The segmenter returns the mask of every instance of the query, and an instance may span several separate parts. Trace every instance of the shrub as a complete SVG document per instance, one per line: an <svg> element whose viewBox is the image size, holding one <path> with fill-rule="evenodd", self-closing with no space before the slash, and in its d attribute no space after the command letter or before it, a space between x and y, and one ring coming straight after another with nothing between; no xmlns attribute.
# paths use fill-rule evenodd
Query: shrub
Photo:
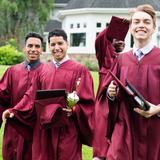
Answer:
<svg viewBox="0 0 160 160"><path fill-rule="evenodd" d="M24 60L24 56L23 53L22 53L18 51L17 50L14 46L9 45L5 45L5 46L0 47L0 64L5 65L11 65L19 63L23 61Z"/></svg>
<svg viewBox="0 0 160 160"><path fill-rule="evenodd" d="M18 49L19 49L19 46L16 40L17 39L12 38L10 39L6 42L6 45L10 45Z"/></svg>
<svg viewBox="0 0 160 160"><path fill-rule="evenodd" d="M91 61L87 60L89 61L85 61L84 64L90 71L98 71L99 67L98 69L98 64L95 62Z"/></svg>

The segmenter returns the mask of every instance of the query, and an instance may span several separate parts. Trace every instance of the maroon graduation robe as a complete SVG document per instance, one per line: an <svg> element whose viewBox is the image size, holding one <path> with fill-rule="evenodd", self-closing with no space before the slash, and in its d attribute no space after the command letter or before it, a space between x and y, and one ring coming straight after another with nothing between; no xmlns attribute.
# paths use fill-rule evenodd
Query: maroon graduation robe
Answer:
<svg viewBox="0 0 160 160"><path fill-rule="evenodd" d="M38 80L38 84L37 89L45 90L50 89L66 89L67 92L72 92L75 90L77 81L78 81L80 77L80 84L77 89L77 93L80 99L76 106L72 117L67 117L61 109L66 107L66 101L64 100L58 101L53 98L48 99L44 100L36 100L34 105L36 110L37 118L34 129L32 150L32 160L63 160L67 159L74 160L82 160L82 155L81 151L82 147L82 144L92 145L93 135L93 130L94 120L93 116L94 110L94 100L93 83L92 78L89 72L85 67L78 63L71 60L69 60L60 65L60 66L57 70L52 62L46 64L43 68L40 74L37 76ZM16 111L20 111L20 106L18 110L17 108Z"/></svg>
<svg viewBox="0 0 160 160"><path fill-rule="evenodd" d="M105 29L101 32L99 34L96 39L95 44L96 53L96 57L98 61L99 69L99 75L100 83L103 83L100 81L103 81L104 77L106 74L108 69L110 69L114 60L117 56L117 53L116 55L115 50L113 46L112 45L111 41L107 36L107 31L108 29L107 28ZM99 87L101 86L100 84Z"/></svg>
<svg viewBox="0 0 160 160"><path fill-rule="evenodd" d="M36 65L34 68L29 71L26 68L24 63L22 63L13 66L7 69L0 81L0 105L1 103L0 112L0 123L2 123L2 115L3 111L16 105L23 97L26 91L27 91L31 84L31 80L35 73L36 72L41 69L42 65L41 63ZM8 160L14 160L12 159L21 160L26 160L31 159L31 145L32 147L31 141L29 141L23 138L12 126L8 121L5 126L4 132L3 145L3 159ZM25 108L22 109L25 110Z"/></svg>
<svg viewBox="0 0 160 160"><path fill-rule="evenodd" d="M117 117L114 126L113 132L106 131L112 133L108 137L108 141L110 138L110 145L107 153L106 158L110 160L159 160L160 156L160 142L159 138L160 128L160 118L156 115L149 118L148 119L143 117L137 113L133 111L133 105L129 103L127 95L124 98L124 94L120 91L119 102L119 107L114 108L115 100L109 107L109 111L113 116ZM114 67L113 72L125 85L125 79L131 82L139 92L143 95L145 99L152 103L156 105L160 104L160 49L155 47L151 52L142 58L139 63L131 51L125 54L121 54L118 58L118 62ZM108 116L108 122L110 119ZM119 109L117 113L117 108Z"/></svg>
<svg viewBox="0 0 160 160"><path fill-rule="evenodd" d="M104 79L106 75L108 70L111 68L114 61L117 56L115 52L115 50L112 44L107 36L107 28L106 28L98 35L95 42L96 56L98 61L99 67L99 85L97 93L95 109L95 119L96 124L94 136L93 151L94 158L95 157L105 157L105 156L107 152L107 147L106 130L106 116L108 112L106 105L106 98L104 98L104 105L102 105L102 100L100 105L99 103L99 98L98 100L99 94L103 89L103 87Z"/></svg>
<svg viewBox="0 0 160 160"><path fill-rule="evenodd" d="M103 83L106 82L106 78L107 72L113 65L116 60L116 58L119 54L115 52L115 50L111 43L113 39L113 38L124 41L125 38L128 31L129 26L129 22L121 18L113 16L110 22L109 27L105 29L97 36L95 44L96 54L99 66L99 85L96 98L95 111L95 125L96 123L94 136L93 151L93 156L96 157L105 157L105 156L107 152L109 143L106 137L107 133L106 132L107 128L113 128L112 123L107 123L107 119L109 112L108 107L105 107L108 103L106 99L106 95L104 92L104 96L100 96L100 94L104 89ZM115 117L114 116L112 117L111 115L111 121L114 121ZM107 79L108 83L110 79Z"/></svg>

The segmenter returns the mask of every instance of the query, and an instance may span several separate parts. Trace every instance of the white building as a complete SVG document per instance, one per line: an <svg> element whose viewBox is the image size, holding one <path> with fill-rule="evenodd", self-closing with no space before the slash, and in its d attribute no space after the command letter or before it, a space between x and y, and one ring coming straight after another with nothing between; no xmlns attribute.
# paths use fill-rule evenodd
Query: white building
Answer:
<svg viewBox="0 0 160 160"><path fill-rule="evenodd" d="M59 24L61 21L61 27L66 31L70 45L70 47L68 51L68 53L73 54L95 54L95 50L94 46L96 37L97 34L105 28L107 23L109 23L112 16L116 16L120 17L129 18L129 10L137 5L147 3L153 5L156 10L158 11L157 14L157 29L153 36L153 40L155 44L156 45L160 47L160 33L160 19L160 5L159 0L104 0L69 0L67 5L67 0L63 4L63 8L61 4L61 6L60 11L56 10L56 16L54 16L54 20L58 20ZM125 50L129 50L132 46L133 44L132 39L130 34L128 32L126 39L125 38L126 44ZM53 28L57 28L59 27L50 26L53 30ZM56 7L57 3L55 6ZM56 24L55 22L54 25ZM47 31L46 34L47 36Z"/></svg>

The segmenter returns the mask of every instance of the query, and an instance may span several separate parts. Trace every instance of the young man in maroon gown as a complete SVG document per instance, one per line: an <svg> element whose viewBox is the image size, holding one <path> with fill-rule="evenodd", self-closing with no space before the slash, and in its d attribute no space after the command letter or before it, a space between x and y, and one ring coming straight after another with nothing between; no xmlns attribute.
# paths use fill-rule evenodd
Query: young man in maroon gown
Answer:
<svg viewBox="0 0 160 160"><path fill-rule="evenodd" d="M13 107L20 102L20 101L23 97L27 89L30 87L32 78L34 77L35 72L39 72L40 69L41 71L42 64L40 61L40 55L42 52L42 48L43 38L37 33L33 33L26 34L25 41L24 52L26 57L25 61L19 64L9 67L5 73L4 74L0 81L0 114L2 115L3 111L9 108ZM3 145L2 149L3 151L3 159L6 160L14 160L12 159L21 160L27 160L31 159L31 154L32 142L25 139L10 125L7 121L4 130ZM2 119L1 118L0 123L2 123Z"/></svg>
<svg viewBox="0 0 160 160"><path fill-rule="evenodd" d="M114 62L114 61L123 50L125 46L125 44L124 40L128 31L129 27L129 22L128 20L113 16L110 23L108 27L101 32L99 34L96 39L95 43L96 55L98 61L99 67L99 85L98 89L97 94L95 109L95 116L96 124L94 136L93 151L93 155L94 159L98 158L105 158L105 157L107 150L106 128L106 114L107 110L106 106L103 107L99 102L99 94L103 88L102 87L103 82L106 75Z"/></svg>
<svg viewBox="0 0 160 160"><path fill-rule="evenodd" d="M148 4L144 4L139 6L133 10L130 27L130 31L133 36L134 40L134 45L133 49L128 52L124 54L119 55L117 62L112 69L112 71L121 81L125 85L126 79L139 91L146 100L150 102L150 109L147 111L140 109L139 106L132 103L127 95L123 92L124 90L119 87L119 93L117 90L117 86L114 81L111 81L107 90L108 96L111 98L107 101L110 103L109 107L109 111L110 115L115 118L113 131L111 133L108 128L109 137L108 135L108 140L110 144L107 152L106 159L111 160L159 160L160 156L160 142L159 138L160 128L160 120L159 116L160 110L160 91L159 86L160 76L160 49L155 46L152 41L152 36L155 30L156 26L156 16L154 8ZM141 51L141 57L136 58L137 51ZM107 117L108 123L109 123L111 117ZM107 86L107 80L105 85L103 86ZM118 105L115 106L118 100Z"/></svg>
<svg viewBox="0 0 160 160"><path fill-rule="evenodd" d="M42 90L61 89L65 89L67 93L71 93L75 91L79 98L79 100L75 106L71 109L67 107L67 103L65 97L56 97L45 99L35 101L34 107L36 114L37 119L35 123L35 127L33 128L33 132L32 159L35 160L82 160L82 144L92 145L93 135L93 127L94 123L93 119L94 107L94 100L93 81L91 75L86 67L70 59L67 53L68 46L67 37L66 33L62 29L57 29L49 33L48 41L49 43L49 48L53 56L53 60L49 63L44 66L41 72L37 75L36 79L38 79L37 83L32 86L31 88ZM16 116L16 113L20 111L20 105L26 104L24 103L19 105L15 106L12 111ZM33 98L33 94L28 90L27 96ZM28 111L33 109L31 107Z"/></svg>

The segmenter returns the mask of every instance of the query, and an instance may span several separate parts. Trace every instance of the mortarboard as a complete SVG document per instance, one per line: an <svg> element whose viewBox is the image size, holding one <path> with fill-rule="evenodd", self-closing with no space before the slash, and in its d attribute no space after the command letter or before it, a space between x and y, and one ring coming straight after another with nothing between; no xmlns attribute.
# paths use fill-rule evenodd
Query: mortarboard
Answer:
<svg viewBox="0 0 160 160"><path fill-rule="evenodd" d="M65 92L58 92L61 90L55 90L58 95L54 95L54 91L52 89L51 93L50 90L46 90L48 92L49 91L49 95L47 92L47 97L45 98L40 98L39 100L35 100L35 104L34 106L36 110L37 116L37 123L40 124L40 127L45 128L50 128L54 126L55 127L61 127L67 124L68 122L68 118L66 114L62 109L63 108L67 106L66 101L66 97L62 94ZM43 92L44 95L46 93L44 89Z"/></svg>
<svg viewBox="0 0 160 160"><path fill-rule="evenodd" d="M115 39L124 41L125 38L129 28L129 20L126 19L113 16L112 16L107 32L107 36L112 39L115 38Z"/></svg>

